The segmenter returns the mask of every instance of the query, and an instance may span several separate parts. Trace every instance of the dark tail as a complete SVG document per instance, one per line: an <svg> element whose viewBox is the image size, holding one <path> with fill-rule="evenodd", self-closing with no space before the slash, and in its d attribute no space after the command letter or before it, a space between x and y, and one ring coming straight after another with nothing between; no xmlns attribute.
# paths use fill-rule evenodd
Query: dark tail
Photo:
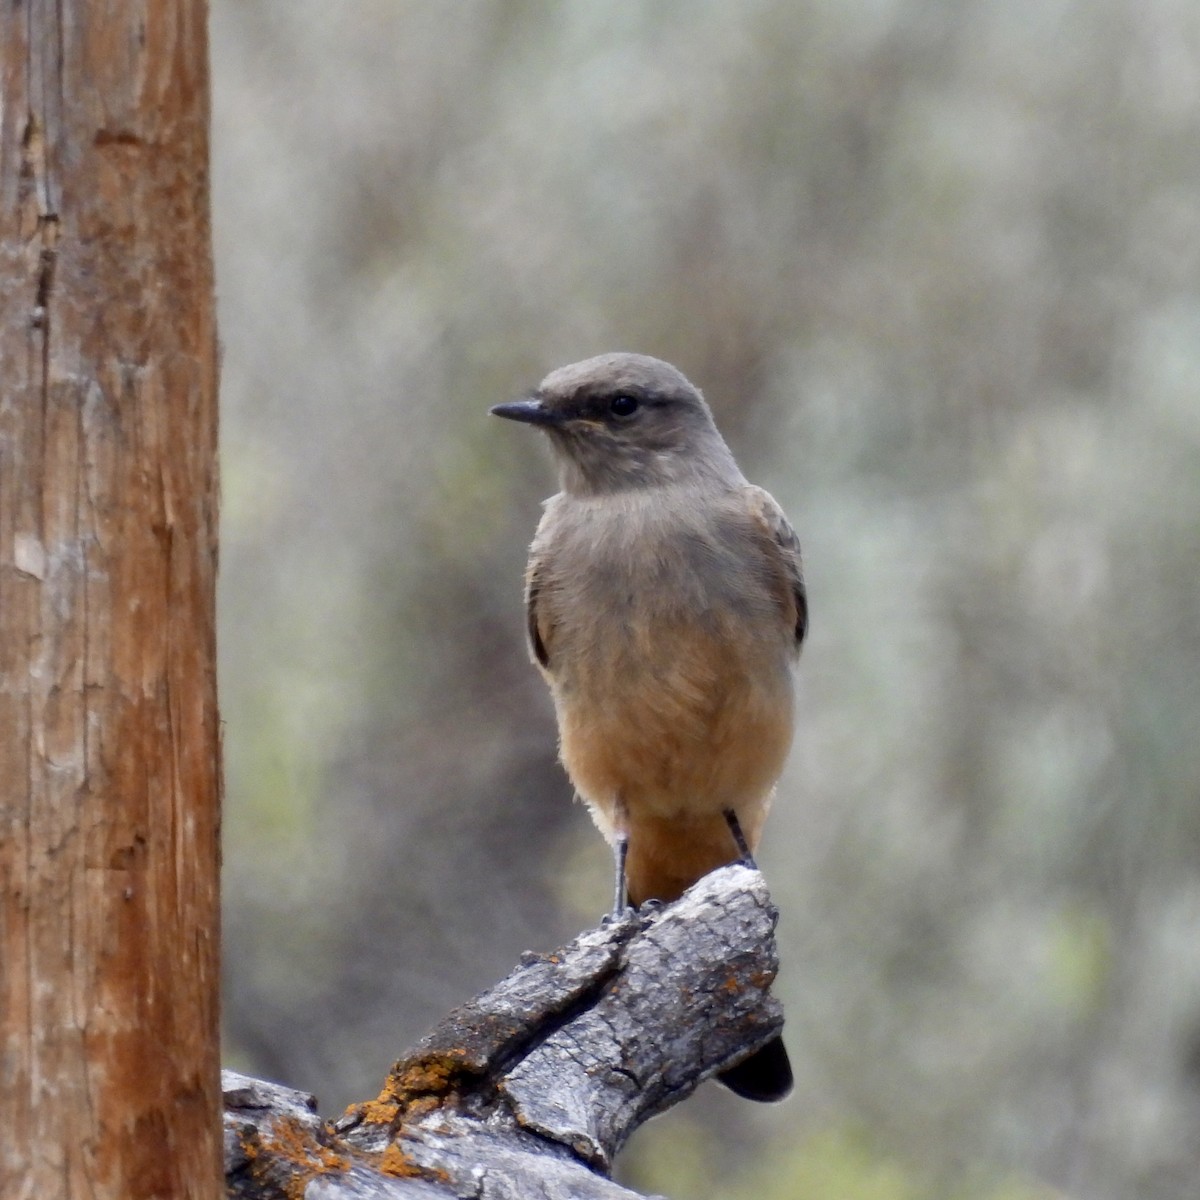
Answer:
<svg viewBox="0 0 1200 1200"><path fill-rule="evenodd" d="M793 1088L793 1075L788 1055L781 1036L777 1036L742 1062L720 1073L717 1078L737 1095L750 1100L761 1102L781 1101Z"/></svg>

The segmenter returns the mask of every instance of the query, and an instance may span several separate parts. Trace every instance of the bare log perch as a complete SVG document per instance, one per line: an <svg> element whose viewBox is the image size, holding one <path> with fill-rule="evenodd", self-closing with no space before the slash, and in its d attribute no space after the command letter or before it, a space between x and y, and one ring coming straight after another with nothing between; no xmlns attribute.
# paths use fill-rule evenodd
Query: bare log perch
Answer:
<svg viewBox="0 0 1200 1200"><path fill-rule="evenodd" d="M552 955L526 955L515 971L489 991L454 1011L391 1070L377 1099L353 1106L336 1122L319 1117L312 1096L225 1072L225 1168L230 1197L305 1197L309 1200L444 1200L453 1196L508 1200L612 1200L635 1195L607 1178L615 1155L640 1123L687 1097L701 1082L765 1044L782 1027L782 1009L768 990L776 974L775 913L760 873L734 864L703 878L679 902L586 932Z"/></svg>

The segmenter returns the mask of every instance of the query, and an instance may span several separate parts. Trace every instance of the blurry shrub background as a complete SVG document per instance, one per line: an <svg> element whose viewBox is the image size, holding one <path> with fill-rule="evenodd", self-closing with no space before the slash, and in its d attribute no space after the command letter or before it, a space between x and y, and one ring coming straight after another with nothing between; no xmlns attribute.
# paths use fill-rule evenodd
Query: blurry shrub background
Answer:
<svg viewBox="0 0 1200 1200"><path fill-rule="evenodd" d="M557 365L612 348L671 359L705 390L746 472L781 499L804 541L814 624L802 668L799 734L761 858L778 902L796 1098L764 1111L711 1087L640 1134L622 1164L630 1185L674 1196L822 1200L1195 1198L1200 1162L1200 8L1190 0L649 0L619 4L410 0L214 0L215 168L223 369L222 683L227 773L226 1060L318 1093L326 1112L375 1092L392 1057L446 1010L506 972L524 948L549 948L597 918L607 900L608 855L555 763L552 710L522 646L521 568L551 472L538 440L485 415Z"/></svg>

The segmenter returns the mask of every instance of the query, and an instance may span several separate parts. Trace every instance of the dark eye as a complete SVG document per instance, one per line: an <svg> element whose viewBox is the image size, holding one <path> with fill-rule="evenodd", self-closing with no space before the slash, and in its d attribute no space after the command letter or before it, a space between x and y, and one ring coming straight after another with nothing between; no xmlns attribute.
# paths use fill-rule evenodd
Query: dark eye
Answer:
<svg viewBox="0 0 1200 1200"><path fill-rule="evenodd" d="M616 417L629 417L638 410L640 403L637 397L629 394L622 393L613 397L610 403L610 410Z"/></svg>

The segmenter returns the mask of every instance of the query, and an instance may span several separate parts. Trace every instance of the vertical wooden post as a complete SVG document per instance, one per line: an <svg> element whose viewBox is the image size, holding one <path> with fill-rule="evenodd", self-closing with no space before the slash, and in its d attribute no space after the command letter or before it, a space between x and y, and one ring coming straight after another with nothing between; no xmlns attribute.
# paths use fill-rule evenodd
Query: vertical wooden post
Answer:
<svg viewBox="0 0 1200 1200"><path fill-rule="evenodd" d="M0 9L0 950L0 1195L6 1197L185 1198L221 1195L218 1057L218 893L220 768L215 666L217 368L208 187L209 89L205 0L7 0Z"/></svg>

